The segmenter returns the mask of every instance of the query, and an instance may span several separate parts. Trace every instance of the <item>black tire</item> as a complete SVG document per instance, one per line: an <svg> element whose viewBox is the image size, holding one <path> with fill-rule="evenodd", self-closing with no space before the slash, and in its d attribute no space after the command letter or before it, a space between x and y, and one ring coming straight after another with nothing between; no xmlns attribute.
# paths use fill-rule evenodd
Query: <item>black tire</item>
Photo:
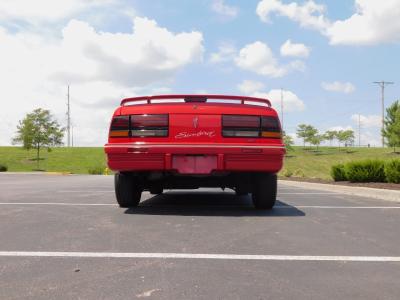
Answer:
<svg viewBox="0 0 400 300"><path fill-rule="evenodd" d="M255 208L260 209L264 209L268 210L272 209L275 204L276 200L277 190L277 174L262 174L257 177L252 195L253 205L254 203Z"/></svg>
<svg viewBox="0 0 400 300"><path fill-rule="evenodd" d="M247 196L248 194L248 192L245 192L241 190L237 189L235 191L236 196L240 197L243 196Z"/></svg>
<svg viewBox="0 0 400 300"><path fill-rule="evenodd" d="M134 176L130 174L120 173L116 173L114 179L116 199L120 207L126 208L138 206L141 197L142 189L140 182L136 181Z"/></svg>
<svg viewBox="0 0 400 300"><path fill-rule="evenodd" d="M150 194L157 195L159 195L163 193L163 189L162 187L160 188L150 188Z"/></svg>

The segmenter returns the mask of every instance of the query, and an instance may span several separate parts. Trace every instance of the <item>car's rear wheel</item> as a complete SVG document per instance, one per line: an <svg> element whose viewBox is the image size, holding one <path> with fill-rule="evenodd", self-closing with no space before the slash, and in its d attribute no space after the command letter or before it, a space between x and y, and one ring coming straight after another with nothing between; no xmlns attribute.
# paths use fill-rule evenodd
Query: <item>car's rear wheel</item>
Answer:
<svg viewBox="0 0 400 300"><path fill-rule="evenodd" d="M235 192L236 196L247 196L248 194L249 193L245 191L240 189L235 189Z"/></svg>
<svg viewBox="0 0 400 300"><path fill-rule="evenodd" d="M252 194L252 198L254 206L258 209L268 209L266 210L272 209L275 204L276 200L277 190L277 174L262 174L258 176L258 177L254 185L254 189Z"/></svg>
<svg viewBox="0 0 400 300"><path fill-rule="evenodd" d="M120 207L128 208L129 207L135 207L139 204L142 192L142 188L140 183L135 177L128 173L116 173L114 179L116 198L118 203Z"/></svg>

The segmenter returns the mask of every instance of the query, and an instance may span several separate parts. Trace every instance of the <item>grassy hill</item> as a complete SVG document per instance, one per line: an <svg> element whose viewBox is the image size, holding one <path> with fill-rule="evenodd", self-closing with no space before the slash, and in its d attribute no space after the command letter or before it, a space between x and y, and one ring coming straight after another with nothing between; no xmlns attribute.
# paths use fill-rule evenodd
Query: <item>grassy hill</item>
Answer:
<svg viewBox="0 0 400 300"><path fill-rule="evenodd" d="M313 148L304 149L301 147L294 147L294 151L289 151L285 161L284 167L280 174L282 176L292 174L292 176L313 178L330 179L330 168L333 164L346 162L354 160L371 159L380 159L387 160L395 158L400 158L400 155L392 153L392 149L372 148L349 148L321 147L318 152ZM43 151L41 155L43 159L40 162L40 169L51 172L67 172L79 174L87 174L90 169L106 169L106 163L103 148L99 147L88 148L84 147L76 147L74 148L55 148L50 152ZM36 151L27 151L17 147L0 147L0 165L3 164L7 165L9 171L33 171L37 169L37 163L35 159Z"/></svg>

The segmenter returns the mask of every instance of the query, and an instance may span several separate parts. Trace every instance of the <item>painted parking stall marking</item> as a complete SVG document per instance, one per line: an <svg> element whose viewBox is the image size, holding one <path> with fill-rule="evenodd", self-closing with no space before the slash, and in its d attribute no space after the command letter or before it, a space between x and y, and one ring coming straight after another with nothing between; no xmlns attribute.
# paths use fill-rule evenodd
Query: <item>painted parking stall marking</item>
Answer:
<svg viewBox="0 0 400 300"><path fill-rule="evenodd" d="M336 261L359 262L400 262L400 256L320 256L298 255L257 255L235 254L208 254L186 253L137 253L97 252L40 252L18 251L0 251L0 257L61 257L84 258L132 258L155 259L192 259L225 260L254 260L277 261Z"/></svg>

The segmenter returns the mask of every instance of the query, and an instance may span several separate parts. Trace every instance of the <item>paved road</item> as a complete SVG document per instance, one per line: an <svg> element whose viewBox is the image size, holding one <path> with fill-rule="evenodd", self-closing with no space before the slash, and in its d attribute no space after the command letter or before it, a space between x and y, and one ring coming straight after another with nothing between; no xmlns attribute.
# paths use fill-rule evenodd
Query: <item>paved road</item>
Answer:
<svg viewBox="0 0 400 300"><path fill-rule="evenodd" d="M277 208L270 212L254 211L249 197L236 198L231 191L205 189L198 191L178 192L170 191L161 196L143 195L140 207L136 209L121 209L115 205L112 177L98 176L65 176L0 174L0 299L250 299L400 299L400 204L290 187L280 184Z"/></svg>

